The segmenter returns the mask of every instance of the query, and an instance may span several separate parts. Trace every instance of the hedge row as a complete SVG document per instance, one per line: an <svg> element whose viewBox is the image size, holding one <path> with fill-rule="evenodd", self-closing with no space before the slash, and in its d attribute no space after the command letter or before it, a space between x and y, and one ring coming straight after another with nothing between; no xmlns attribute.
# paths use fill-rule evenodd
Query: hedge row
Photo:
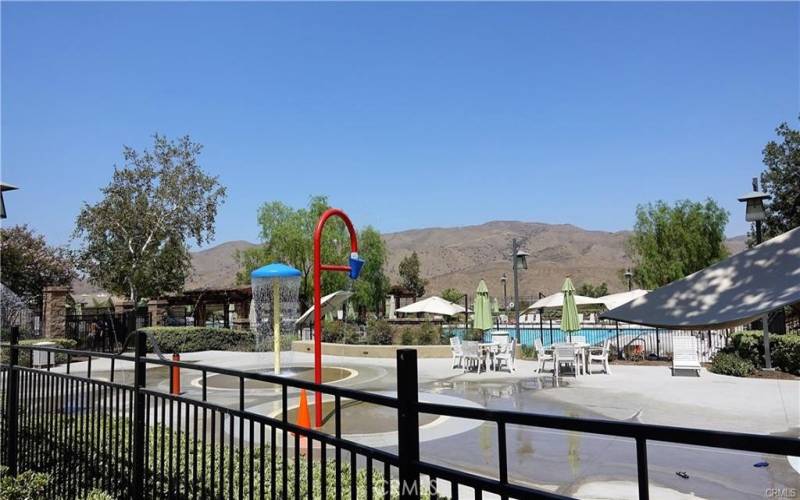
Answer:
<svg viewBox="0 0 800 500"><path fill-rule="evenodd" d="M370 320L363 331L358 325L340 321L324 321L322 338L324 342L350 344L388 345L396 344L405 345L438 345L446 342L441 326L430 323L424 323L412 325L393 325L383 320Z"/></svg>
<svg viewBox="0 0 800 500"><path fill-rule="evenodd" d="M778 368L785 372L800 375L800 335L770 335L770 344L771 359L773 367ZM745 331L734 334L732 338L732 349L738 356L751 362L756 366L764 366L764 352L763 333L758 331Z"/></svg>
<svg viewBox="0 0 800 500"><path fill-rule="evenodd" d="M40 338L34 339L19 340L19 345L33 345L42 342L52 342L56 344L55 348L70 349L76 349L77 344L76 340L64 338ZM31 366L31 350L19 350L19 361L21 366ZM0 361L4 364L10 363L10 350L6 347L10 344L4 341L1 345ZM51 360L56 364L67 363L67 354L57 353L51 356Z"/></svg>
<svg viewBox="0 0 800 500"><path fill-rule="evenodd" d="M148 327L141 330L151 333L156 340L162 353L168 354L174 352L180 353L213 350L232 351L252 351L255 346L255 336L250 330L235 330L223 328L199 327ZM148 341L148 350L152 351L153 345ZM264 346L271 349L271 342L269 346Z"/></svg>

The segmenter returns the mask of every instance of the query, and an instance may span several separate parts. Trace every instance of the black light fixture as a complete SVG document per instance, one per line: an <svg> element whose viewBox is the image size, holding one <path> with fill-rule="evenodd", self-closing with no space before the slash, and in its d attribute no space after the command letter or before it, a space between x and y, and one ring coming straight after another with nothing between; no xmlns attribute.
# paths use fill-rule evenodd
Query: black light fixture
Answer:
<svg viewBox="0 0 800 500"><path fill-rule="evenodd" d="M632 289L632 281L633 273L632 273L630 268L627 268L626 272L624 273L624 277L626 278L628 285L628 290L631 291Z"/></svg>
<svg viewBox="0 0 800 500"><path fill-rule="evenodd" d="M8 217L7 216L3 197L2 193L6 191L18 190L18 187L8 184L4 183L0 183L0 219L4 219Z"/></svg>
<svg viewBox="0 0 800 500"><path fill-rule="evenodd" d="M508 280L506 273L503 273L503 274L500 279L503 285L504 300L503 305L503 310L506 314L508 305L507 300L507 278Z"/></svg>
<svg viewBox="0 0 800 500"><path fill-rule="evenodd" d="M520 320L518 274L518 269L528 269L527 262L527 257L529 253L522 251L515 238L512 241L512 265L514 284L514 301L516 340L518 345L520 341L520 329L519 322Z"/></svg>

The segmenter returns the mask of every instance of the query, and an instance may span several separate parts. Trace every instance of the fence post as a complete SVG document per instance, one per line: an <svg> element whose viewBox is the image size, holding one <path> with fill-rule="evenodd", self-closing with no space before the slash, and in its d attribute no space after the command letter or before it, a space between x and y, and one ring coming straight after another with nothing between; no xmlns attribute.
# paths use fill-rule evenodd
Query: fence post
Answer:
<svg viewBox="0 0 800 500"><path fill-rule="evenodd" d="M141 331L135 331L135 346L134 400L133 439L133 481L129 493L130 498L139 499L143 498L144 482L144 458L145 431L145 407L144 394L140 391L146 386L146 334Z"/></svg>
<svg viewBox="0 0 800 500"><path fill-rule="evenodd" d="M618 359L622 360L622 351L620 343L619 330L619 322L617 321L615 322L616 330L616 335L617 353Z"/></svg>
<svg viewBox="0 0 800 500"><path fill-rule="evenodd" d="M417 405L418 397L417 352L413 349L398 349L397 354L397 387L398 409L398 445L400 496L401 500L420 498L419 479L416 463L419 459L419 421Z"/></svg>
<svg viewBox="0 0 800 500"><path fill-rule="evenodd" d="M657 359L660 359L660 343L659 328L656 328L656 355Z"/></svg>
<svg viewBox="0 0 800 500"><path fill-rule="evenodd" d="M17 347L19 340L19 326L11 326L10 341L9 370L7 384L7 431L7 462L9 476L16 476L18 472L17 452L18 446L19 399L19 373L17 369L19 362L19 351Z"/></svg>

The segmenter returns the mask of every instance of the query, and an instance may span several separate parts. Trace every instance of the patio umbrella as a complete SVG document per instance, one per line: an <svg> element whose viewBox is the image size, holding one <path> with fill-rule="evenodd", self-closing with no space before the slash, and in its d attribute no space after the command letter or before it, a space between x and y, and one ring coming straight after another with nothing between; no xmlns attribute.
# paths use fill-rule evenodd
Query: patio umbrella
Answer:
<svg viewBox="0 0 800 500"><path fill-rule="evenodd" d="M474 316L473 317L473 327L477 329L484 330L490 329L493 326L490 301L488 289L484 280L480 280L473 303Z"/></svg>
<svg viewBox="0 0 800 500"><path fill-rule="evenodd" d="M400 315L407 314L427 314L443 316L452 316L465 312L464 307L450 302L438 296L433 296L426 299L421 300L397 309L395 312Z"/></svg>
<svg viewBox="0 0 800 500"><path fill-rule="evenodd" d="M562 315L560 329L565 332L569 332L569 337L571 342L571 333L580 329L580 324L574 295L575 289L571 279L567 277L562 287L563 297Z"/></svg>

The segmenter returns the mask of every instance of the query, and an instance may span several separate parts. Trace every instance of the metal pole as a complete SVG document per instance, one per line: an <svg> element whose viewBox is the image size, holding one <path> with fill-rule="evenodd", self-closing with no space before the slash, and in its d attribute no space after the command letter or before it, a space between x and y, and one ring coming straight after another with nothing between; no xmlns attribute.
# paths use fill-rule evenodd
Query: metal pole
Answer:
<svg viewBox="0 0 800 500"><path fill-rule="evenodd" d="M415 464L419 459L419 418L417 409L418 395L417 352L413 349L398 349L397 354L397 389L398 411L398 447L400 494L400 499L419 499L420 495L419 486L419 476Z"/></svg>
<svg viewBox="0 0 800 500"><path fill-rule="evenodd" d="M615 320L616 328L616 340L618 355L618 359L622 360L622 353L620 344L619 329L619 322Z"/></svg>
<svg viewBox="0 0 800 500"><path fill-rule="evenodd" d="M468 301L468 295L464 293L465 313L465 338L470 338L468 337L469 333L469 322Z"/></svg>
<svg viewBox="0 0 800 500"><path fill-rule="evenodd" d="M504 314L507 314L507 280L503 278L502 283L503 281L504 299L504 304L503 308Z"/></svg>
<svg viewBox="0 0 800 500"><path fill-rule="evenodd" d="M146 334L141 331L136 331L135 336L134 406L133 439L133 464L132 484L129 493L133 499L143 499L144 483L144 448L146 436L145 419L145 395L140 391L146 387Z"/></svg>
<svg viewBox="0 0 800 500"><path fill-rule="evenodd" d="M16 476L18 472L18 455L17 451L18 447L19 394L19 374L18 370L19 358L18 342L19 340L19 327L14 325L11 329L10 342L9 370L7 384L7 431L8 433L6 451L7 449L7 462L9 476Z"/></svg>
<svg viewBox="0 0 800 500"><path fill-rule="evenodd" d="M765 314L762 319L763 326L764 348L765 370L772 370L770 346L769 327L768 323L769 319L768 314Z"/></svg>
<svg viewBox="0 0 800 500"><path fill-rule="evenodd" d="M514 296L515 318L516 341L519 346L520 340L520 324L519 326L520 316L519 291L518 281L517 260L517 253L518 249L517 244L517 239L512 239L512 253L514 288Z"/></svg>

